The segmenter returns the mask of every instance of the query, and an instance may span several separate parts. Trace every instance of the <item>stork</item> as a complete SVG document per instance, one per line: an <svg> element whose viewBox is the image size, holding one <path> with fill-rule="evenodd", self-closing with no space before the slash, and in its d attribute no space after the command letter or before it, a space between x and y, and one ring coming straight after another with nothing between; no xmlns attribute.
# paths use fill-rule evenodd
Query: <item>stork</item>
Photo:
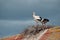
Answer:
<svg viewBox="0 0 60 40"><path fill-rule="evenodd" d="M33 12L33 17L36 23L38 24L39 21L40 23L41 21L42 25L46 25L47 22L49 22L49 19L46 19L39 16L35 15L35 12Z"/></svg>

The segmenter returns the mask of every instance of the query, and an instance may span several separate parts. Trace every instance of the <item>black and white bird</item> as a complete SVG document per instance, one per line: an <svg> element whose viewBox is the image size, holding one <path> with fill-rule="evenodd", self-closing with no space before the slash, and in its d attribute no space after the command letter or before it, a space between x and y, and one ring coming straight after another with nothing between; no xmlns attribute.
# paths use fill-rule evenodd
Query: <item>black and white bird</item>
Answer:
<svg viewBox="0 0 60 40"><path fill-rule="evenodd" d="M36 23L41 22L43 24L41 25L46 25L47 22L49 22L49 19L46 19L36 15L35 16L35 12L33 12L33 17Z"/></svg>

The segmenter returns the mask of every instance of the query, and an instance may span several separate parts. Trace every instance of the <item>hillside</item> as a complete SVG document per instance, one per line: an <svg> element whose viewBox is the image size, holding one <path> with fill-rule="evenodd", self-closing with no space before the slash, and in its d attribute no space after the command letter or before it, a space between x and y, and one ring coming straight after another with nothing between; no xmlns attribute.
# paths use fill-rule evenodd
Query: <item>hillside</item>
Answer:
<svg viewBox="0 0 60 40"><path fill-rule="evenodd" d="M25 30L23 30L25 31L19 34L15 35L5 38L0 39L1 40L60 40L60 26L52 27L53 26L48 26L47 28L43 26L36 26L38 27L33 26L31 27L30 27Z"/></svg>

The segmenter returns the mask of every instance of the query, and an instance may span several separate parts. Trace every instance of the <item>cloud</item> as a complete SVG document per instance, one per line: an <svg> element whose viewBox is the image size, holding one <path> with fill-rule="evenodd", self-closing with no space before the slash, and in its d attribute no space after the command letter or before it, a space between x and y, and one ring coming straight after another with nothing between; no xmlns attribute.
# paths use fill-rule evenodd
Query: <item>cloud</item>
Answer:
<svg viewBox="0 0 60 40"><path fill-rule="evenodd" d="M32 19L32 11L34 11L41 16L47 16L47 17L52 15L53 16L60 13L59 9L60 11L60 5L59 7L60 1L58 0L0 0L1 5L0 3L1 6L0 9L1 7L0 11L1 9L0 15L0 19L12 19L16 20L17 18L17 20L21 19L19 20L24 19L22 20L28 19Z"/></svg>

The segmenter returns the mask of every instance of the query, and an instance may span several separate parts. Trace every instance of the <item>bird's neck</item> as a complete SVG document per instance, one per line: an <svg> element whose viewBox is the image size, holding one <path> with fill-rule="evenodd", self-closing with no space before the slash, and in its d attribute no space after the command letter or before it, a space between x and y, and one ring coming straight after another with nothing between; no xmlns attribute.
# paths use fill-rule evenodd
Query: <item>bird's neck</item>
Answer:
<svg viewBox="0 0 60 40"><path fill-rule="evenodd" d="M33 14L33 17L37 15Z"/></svg>

